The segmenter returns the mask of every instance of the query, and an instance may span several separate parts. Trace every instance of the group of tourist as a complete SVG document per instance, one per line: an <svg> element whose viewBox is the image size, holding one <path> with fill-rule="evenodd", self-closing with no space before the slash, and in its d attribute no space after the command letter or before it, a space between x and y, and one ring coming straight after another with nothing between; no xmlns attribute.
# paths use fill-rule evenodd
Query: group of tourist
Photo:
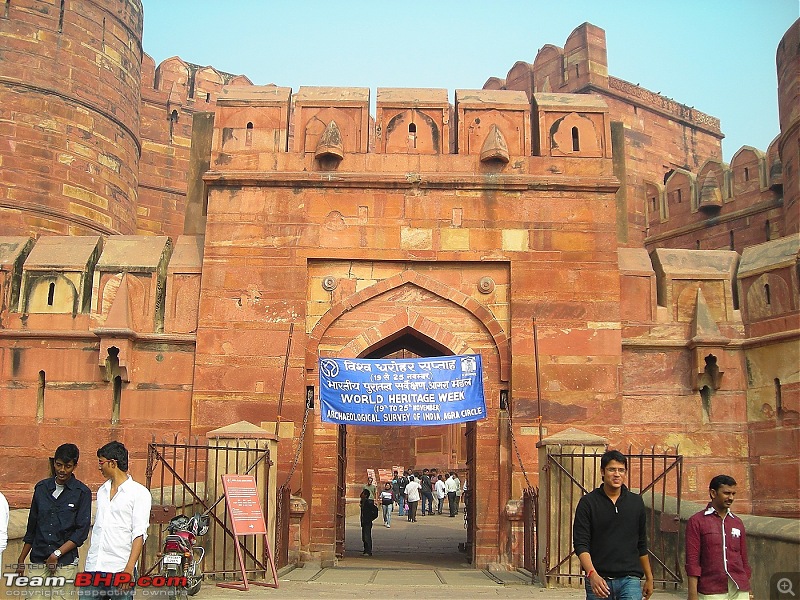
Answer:
<svg viewBox="0 0 800 600"><path fill-rule="evenodd" d="M409 468L402 473L394 469L391 481L384 482L383 487L379 492L371 475L361 493L360 501L362 536L364 547L363 555L372 555L372 539L371 535L372 523L377 517L375 503L379 502L381 507L384 527L390 528L394 507L398 506L398 517L406 516L408 522L417 522L417 510L421 500L421 516L442 515L445 497L448 501L449 517L455 517L459 510L459 504L467 486L461 482L456 471L439 473L438 469L425 468L420 472ZM437 501L434 509L434 497Z"/></svg>

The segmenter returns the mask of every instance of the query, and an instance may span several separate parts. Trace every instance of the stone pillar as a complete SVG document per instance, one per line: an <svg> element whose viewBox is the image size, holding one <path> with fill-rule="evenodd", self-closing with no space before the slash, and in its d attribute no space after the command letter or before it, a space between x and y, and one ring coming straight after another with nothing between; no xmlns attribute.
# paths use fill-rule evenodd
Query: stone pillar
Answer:
<svg viewBox="0 0 800 600"><path fill-rule="evenodd" d="M572 550L572 524L577 504L583 494L580 488L560 467L553 467L548 460L548 455L562 455L557 459L570 476L590 491L596 486L595 482L599 480L599 458L607 447L607 439L574 428L570 428L537 442L539 470L539 506L537 530L539 577L546 587L554 580L546 576L547 570L556 564ZM570 559L569 572L579 573L581 568L576 556ZM566 571L566 564L560 570ZM573 579L576 584L581 581Z"/></svg>
<svg viewBox="0 0 800 600"><path fill-rule="evenodd" d="M250 474L255 476L259 498L265 515L269 543L274 557L275 553L277 467L271 464L276 461L277 443L275 435L245 420L207 433L209 449L206 489L222 491L221 476L227 474ZM248 473L247 472L258 456L255 452L234 452L235 448L244 449L269 449L270 462L263 461ZM216 528L215 534L220 542L216 543L217 553L215 560L217 565L223 564L223 529L212 522L211 526ZM225 545L225 565L229 568L237 568L234 546L229 543ZM256 536L256 556L260 558L264 553L262 536ZM220 519L227 509L222 501L215 512ZM247 547L252 548L252 541L248 540ZM263 505L266 497L267 505Z"/></svg>
<svg viewBox="0 0 800 600"><path fill-rule="evenodd" d="M301 534L300 523L308 509L308 504L301 496L290 496L290 505L289 556L289 564L294 564L298 565L304 562L305 556L301 549Z"/></svg>

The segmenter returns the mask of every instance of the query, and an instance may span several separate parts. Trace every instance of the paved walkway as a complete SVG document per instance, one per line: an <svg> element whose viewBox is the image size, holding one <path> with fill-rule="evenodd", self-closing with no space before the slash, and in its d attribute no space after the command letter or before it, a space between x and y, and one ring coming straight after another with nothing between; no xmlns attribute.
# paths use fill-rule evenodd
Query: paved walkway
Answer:
<svg viewBox="0 0 800 600"><path fill-rule="evenodd" d="M215 587L213 581L206 581L195 600L262 600L271 598L358 599L374 598L408 600L445 597L457 600L469 600L473 598L521 598L545 600L584 600L585 594L581 588L545 588L533 584L520 572L477 570L466 562L467 554L459 550L459 543L466 541L463 514L451 519L445 515L418 516L416 523L411 523L394 513L391 528L384 528L380 515L373 528L373 557L362 556L361 533L357 517L347 517L345 556L336 567L326 568L310 564L300 568L283 570L279 578L279 589L252 587L247 593ZM671 600L685 598L685 594L657 592L653 600Z"/></svg>

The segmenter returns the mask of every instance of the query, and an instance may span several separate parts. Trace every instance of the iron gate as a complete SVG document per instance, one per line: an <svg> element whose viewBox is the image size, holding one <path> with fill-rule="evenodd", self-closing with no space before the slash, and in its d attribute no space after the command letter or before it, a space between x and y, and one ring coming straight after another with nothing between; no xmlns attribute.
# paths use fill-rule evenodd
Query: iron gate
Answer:
<svg viewBox="0 0 800 600"><path fill-rule="evenodd" d="M147 574L155 571L160 565L160 556L166 525L174 514L186 514L205 513L210 517L209 532L200 538L198 543L206 550L203 566L204 574L222 578L240 573L236 558L236 539L230 526L220 477L225 474L249 474L255 477L257 489L263 489L263 495L260 499L266 519L271 508L269 500L269 475L271 463L268 449L258 447L254 440L236 440L232 446L203 444L195 437L193 443L186 441L180 443L176 434L172 443L154 441L148 444L148 459L145 483L153 497L150 526L142 554L142 572ZM241 540L246 572L262 577L269 568L263 541L256 536L242 536Z"/></svg>
<svg viewBox="0 0 800 600"><path fill-rule="evenodd" d="M682 582L679 560L679 522L683 457L675 451L668 450L659 454L652 448L650 453L633 454L630 449L625 454L628 460L627 486L643 496L647 512L648 550L655 582L676 587ZM548 452L545 469L548 489L544 514L549 521L543 564L548 581L573 582L574 577L580 580L584 577L572 546L572 536L574 509L580 497L600 485L600 454L583 450L575 453L563 452L559 448L557 452Z"/></svg>

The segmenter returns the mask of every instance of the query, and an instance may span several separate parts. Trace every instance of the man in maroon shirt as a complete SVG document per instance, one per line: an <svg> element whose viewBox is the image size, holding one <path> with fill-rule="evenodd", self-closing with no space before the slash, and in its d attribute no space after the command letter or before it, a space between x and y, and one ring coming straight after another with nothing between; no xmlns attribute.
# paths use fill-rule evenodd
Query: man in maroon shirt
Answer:
<svg viewBox="0 0 800 600"><path fill-rule="evenodd" d="M689 585L688 600L749 600L751 568L748 563L744 525L740 518L729 511L736 494L736 481L728 475L717 475L710 481L709 490L711 500L706 509L692 516L686 524L686 570Z"/></svg>

